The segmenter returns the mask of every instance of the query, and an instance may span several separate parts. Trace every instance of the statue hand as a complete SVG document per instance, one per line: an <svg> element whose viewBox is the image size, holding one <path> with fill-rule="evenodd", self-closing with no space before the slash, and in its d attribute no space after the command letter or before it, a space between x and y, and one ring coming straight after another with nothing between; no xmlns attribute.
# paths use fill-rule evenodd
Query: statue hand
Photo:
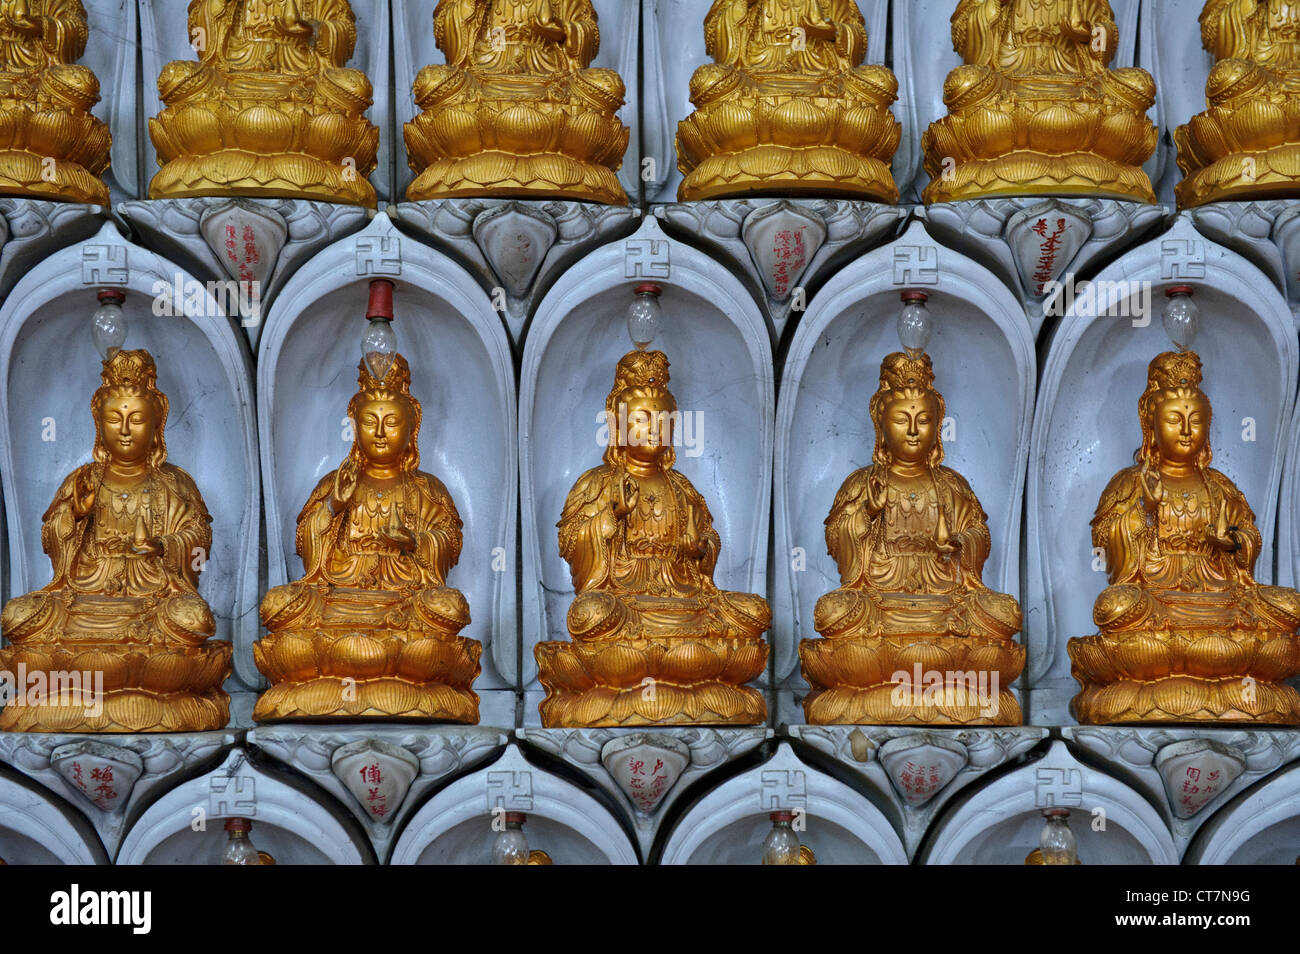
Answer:
<svg viewBox="0 0 1300 954"><path fill-rule="evenodd" d="M810 18L805 18L800 25L804 32L807 40L835 41L837 32L835 23L823 20L814 20Z"/></svg>
<svg viewBox="0 0 1300 954"><path fill-rule="evenodd" d="M867 489L868 502L872 513L877 513L884 509L887 502L887 482L874 472L868 478Z"/></svg>
<svg viewBox="0 0 1300 954"><path fill-rule="evenodd" d="M86 468L79 472L74 483L73 492L73 507L75 516L83 517L92 512L94 508L96 495L96 486L91 478L91 468Z"/></svg>
<svg viewBox="0 0 1300 954"><path fill-rule="evenodd" d="M398 524L381 529L381 536L389 544L395 546L403 553L408 553L416 549L417 543L415 535L408 529Z"/></svg>
<svg viewBox="0 0 1300 954"><path fill-rule="evenodd" d="M359 478L356 466L351 459L347 459L338 469L335 474L334 486L330 500L332 511L338 513L350 506L359 483Z"/></svg>
<svg viewBox="0 0 1300 954"><path fill-rule="evenodd" d="M1151 471L1148 465L1144 461L1139 474L1139 483L1145 501L1152 507L1158 506L1163 500L1164 496L1164 489L1162 480L1158 472Z"/></svg>
<svg viewBox="0 0 1300 954"><path fill-rule="evenodd" d="M1239 541L1234 536L1236 529L1227 525L1226 500L1221 502L1217 517L1213 526L1207 526L1205 532L1207 541L1217 548L1229 552L1237 551L1240 547Z"/></svg>
<svg viewBox="0 0 1300 954"><path fill-rule="evenodd" d="M618 496L615 501L615 516L624 517L634 509L639 499L639 492L638 485L632 477L623 477L618 483L619 491Z"/></svg>
<svg viewBox="0 0 1300 954"><path fill-rule="evenodd" d="M137 554L158 557L162 556L165 553L163 544L160 538L154 537L141 540L133 540L131 549Z"/></svg>

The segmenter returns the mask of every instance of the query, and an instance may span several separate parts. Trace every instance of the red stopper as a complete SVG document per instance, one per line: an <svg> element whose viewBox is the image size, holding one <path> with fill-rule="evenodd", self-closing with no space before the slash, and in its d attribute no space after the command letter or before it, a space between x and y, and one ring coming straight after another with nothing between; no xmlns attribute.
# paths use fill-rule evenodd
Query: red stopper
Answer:
<svg viewBox="0 0 1300 954"><path fill-rule="evenodd" d="M370 282L369 289L369 299L366 316L368 320L379 319L392 319L394 315L393 308L393 299L394 283L387 279L375 279Z"/></svg>
<svg viewBox="0 0 1300 954"><path fill-rule="evenodd" d="M900 298L904 303L917 302L924 303L928 301L928 294L922 291L913 289L911 290L905 290L900 293Z"/></svg>
<svg viewBox="0 0 1300 954"><path fill-rule="evenodd" d="M505 819L507 823L525 824L527 818L526 813L520 812L506 812Z"/></svg>
<svg viewBox="0 0 1300 954"><path fill-rule="evenodd" d="M101 304L109 302L120 305L124 302L125 294L121 289L104 288L97 291L97 299Z"/></svg>
<svg viewBox="0 0 1300 954"><path fill-rule="evenodd" d="M235 817L225 819L224 829L227 831L241 831L246 832L251 831L252 823L249 819L240 817Z"/></svg>
<svg viewBox="0 0 1300 954"><path fill-rule="evenodd" d="M643 282L635 286L635 294L652 294L658 297L662 292L662 288L659 284L652 282Z"/></svg>
<svg viewBox="0 0 1300 954"><path fill-rule="evenodd" d="M769 817L772 822L792 822L794 818L794 811L784 810L778 810L770 813Z"/></svg>
<svg viewBox="0 0 1300 954"><path fill-rule="evenodd" d="M1047 808L1042 811L1042 815L1047 818L1054 817L1068 816L1070 812L1069 808L1059 807L1054 808Z"/></svg>
<svg viewBox="0 0 1300 954"><path fill-rule="evenodd" d="M1186 284L1181 284L1168 287L1166 291L1166 297L1172 297L1181 294L1189 295L1190 296L1194 294L1195 290L1194 286Z"/></svg>

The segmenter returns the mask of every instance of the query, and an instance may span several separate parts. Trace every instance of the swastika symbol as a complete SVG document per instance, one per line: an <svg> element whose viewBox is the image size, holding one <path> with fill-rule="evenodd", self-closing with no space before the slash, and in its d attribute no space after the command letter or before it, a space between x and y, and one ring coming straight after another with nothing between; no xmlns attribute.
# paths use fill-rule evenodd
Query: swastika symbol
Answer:
<svg viewBox="0 0 1300 954"><path fill-rule="evenodd" d="M1162 277L1167 280L1182 279L1204 279L1206 271L1204 243L1195 239L1164 239L1161 246Z"/></svg>
<svg viewBox="0 0 1300 954"><path fill-rule="evenodd" d="M666 279L670 277L670 246L668 240L646 239L628 239L625 243L625 278L657 278Z"/></svg>
<svg viewBox="0 0 1300 954"><path fill-rule="evenodd" d="M390 234L379 236L368 236L358 237L355 242L356 272L358 276L377 275L402 275L402 266L399 236Z"/></svg>
<svg viewBox="0 0 1300 954"><path fill-rule="evenodd" d="M937 285L939 280L937 247L931 246L899 246L895 248L893 283L897 285Z"/></svg>
<svg viewBox="0 0 1300 954"><path fill-rule="evenodd" d="M487 774L486 786L487 808L489 812L498 808L510 811L531 811L533 804L533 790L531 773L527 771L514 772L510 771L495 771Z"/></svg>
<svg viewBox="0 0 1300 954"><path fill-rule="evenodd" d="M88 245L83 248L81 281L83 285L125 285L129 279L125 246L113 245Z"/></svg>
<svg viewBox="0 0 1300 954"><path fill-rule="evenodd" d="M1035 805L1040 808L1077 806L1082 804L1083 796L1083 784L1081 771L1073 768L1039 768L1036 773L1035 796Z"/></svg>
<svg viewBox="0 0 1300 954"><path fill-rule="evenodd" d="M801 770L767 770L762 772L760 777L761 787L759 793L762 811L784 810L806 807L807 800L806 789L806 774Z"/></svg>
<svg viewBox="0 0 1300 954"><path fill-rule="evenodd" d="M209 815L213 817L239 817L252 818L256 816L255 777L237 776L230 777L214 777L210 779Z"/></svg>

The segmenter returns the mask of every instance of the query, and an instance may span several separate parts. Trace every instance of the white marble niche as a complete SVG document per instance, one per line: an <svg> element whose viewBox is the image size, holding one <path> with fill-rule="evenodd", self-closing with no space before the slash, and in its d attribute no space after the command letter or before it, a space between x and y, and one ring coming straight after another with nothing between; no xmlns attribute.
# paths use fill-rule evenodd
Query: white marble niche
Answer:
<svg viewBox="0 0 1300 954"><path fill-rule="evenodd" d="M1021 508L1036 376L1035 346L1016 299L994 274L962 255L931 240L920 223L913 223L903 237L846 265L815 296L797 328L785 361L777 416L773 577L775 677L778 685L802 695L808 689L799 672L798 649L800 638L814 638L813 615L817 599L840 586L838 570L826 547L824 522L841 485L854 470L871 463L874 433L867 406L878 385L881 359L903 349L896 330L903 289L924 291L934 330L927 349L935 365L936 387L945 398L944 464L966 477L988 516L993 546L982 576L987 587L1019 597ZM803 723L802 711L783 692L781 715L792 723Z"/></svg>
<svg viewBox="0 0 1300 954"><path fill-rule="evenodd" d="M158 366L158 386L170 400L166 432L168 461L192 475L212 517L212 546L199 581L199 591L216 616L216 638L243 644L256 636L261 534L259 522L260 485L250 363L236 326L194 279L158 255L130 243L109 223L93 238L53 253L19 281L0 309L0 483L4 491L9 543L6 597L21 595L49 583L52 569L41 543L41 519L63 478L90 459L95 435L89 400L100 384L102 361L91 336L90 319L98 304L95 292L104 287L125 290L123 309L128 327L126 349L147 348ZM190 295L181 299L183 314L155 315L155 292L176 286L178 277ZM251 657L245 666L236 663L236 674L250 687ZM162 296L175 305L169 291Z"/></svg>
<svg viewBox="0 0 1300 954"><path fill-rule="evenodd" d="M1264 543L1254 571L1260 583L1274 580L1273 540L1282 461L1297 383L1298 348L1289 306L1271 282L1245 259L1203 238L1182 215L1169 232L1127 253L1096 275L1096 282L1110 283L1118 308L1089 308L1081 301L1065 313L1049 346L1040 381L1031 446L1026 502L1027 621L1031 723L1072 724L1067 704L1080 688L1070 674L1067 639L1095 633L1091 607L1107 583L1103 559L1093 552L1089 525L1105 485L1116 472L1130 465L1141 438L1137 404L1146 384L1148 363L1161 352L1175 349L1161 325L1167 287L1191 283L1201 316L1200 331L1192 346L1203 359L1204 388L1213 408L1210 436L1214 466L1235 482L1252 506ZM1150 288L1149 323L1138 306Z"/></svg>
<svg viewBox="0 0 1300 954"><path fill-rule="evenodd" d="M513 726L517 664L516 561L516 417L514 372L505 330L478 283L447 257L396 231L384 213L378 213L364 231L333 244L302 266L280 293L268 317L258 357L258 416L261 428L269 587L300 578L304 569L295 551L296 518L320 478L340 465L352 444L346 409L356 390L370 280L383 277L395 282L393 330L411 369L413 396L421 402L420 469L443 480L464 523L462 552L446 583L465 594L473 621L461 634L483 642L482 671L473 688L482 696L481 724ZM255 619L250 639L239 644L237 658L252 668L251 640L258 633ZM484 690L505 690L489 697Z"/></svg>
<svg viewBox="0 0 1300 954"><path fill-rule="evenodd" d="M724 266L695 249L666 236L655 217L646 217L637 234L597 249L559 279L538 306L525 347L521 372L519 448L523 554L523 642L520 677L525 691L525 725L537 725L540 694L533 648L541 640L569 640L565 619L574 594L569 568L559 554L556 526L567 495L579 475L602 464L604 409L618 360L633 348L626 326L626 311L638 282L653 281L662 286L663 328L650 348L665 351L671 366L669 387L690 426L679 427L676 467L706 499L722 544L714 580L721 589L766 595L774 390L771 349L763 315L740 281Z"/></svg>

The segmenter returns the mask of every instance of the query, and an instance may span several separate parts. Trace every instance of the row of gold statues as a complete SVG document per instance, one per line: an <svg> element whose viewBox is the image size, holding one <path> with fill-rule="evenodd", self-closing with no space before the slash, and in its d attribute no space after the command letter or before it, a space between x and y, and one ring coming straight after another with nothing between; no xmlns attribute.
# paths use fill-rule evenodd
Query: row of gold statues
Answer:
<svg viewBox="0 0 1300 954"><path fill-rule="evenodd" d="M148 123L161 167L150 185L151 198L222 195L286 196L374 206L377 197L367 178L376 165L379 131L365 116L374 92L363 72L347 67L358 33L349 0L189 0L189 28L199 59L167 63L157 81L164 109ZM1009 194L1089 194L1154 202L1152 186L1142 166L1156 147L1158 132L1147 116L1157 91L1151 75L1139 68L1111 69L1119 35L1108 0L958 0L952 19L952 40L964 63L949 74L942 93L949 113L925 132L926 203ZM560 198L627 204L616 177L630 134L617 116L627 90L616 71L591 67L601 40L591 0L437 0L433 35L446 63L423 67L412 86L419 113L404 129L413 180L407 200L470 196ZM900 197L889 167L901 135L891 111L899 86L889 68L863 64L868 50L865 22L855 0L715 0L703 21L709 63L698 67L689 83L694 112L679 124L676 145L683 201L764 193L838 195L895 203ZM1280 0L1206 0L1200 19L1204 47L1217 59L1207 83L1207 110L1177 129L1180 205L1300 192L1300 6ZM89 33L81 0L2 0L0 18L0 193L106 204L110 134L90 110L100 97L95 75L77 63Z"/></svg>
<svg viewBox="0 0 1300 954"><path fill-rule="evenodd" d="M0 711L0 730L125 732L218 729L227 722L231 644L212 640L215 619L196 587L211 542L211 521L194 481L166 458L167 402L148 351L118 349L107 357L91 406L96 428L92 459L64 479L43 519L42 542L54 568L50 584L5 604L0 670L50 673L48 696ZM1095 601L1097 635L1070 640L1069 651L1082 690L1073 703L1081 722L1213 722L1300 723L1300 696L1283 681L1300 673L1300 593L1257 583L1252 572L1262 542L1249 504L1228 477L1210 467L1210 407L1197 354L1178 350L1154 358L1138 406L1142 440L1134 461L1107 484L1093 520L1093 544L1106 553L1110 584ZM947 412L927 352L917 349L887 355L868 409L875 435L871 463L845 478L825 521L827 549L839 568L841 586L817 600L814 637L800 643L809 723L964 725L1021 723L1021 712L1010 689L1025 664L1018 602L985 586L980 577L992 543L985 513L966 478L945 466L940 424ZM534 650L546 696L539 709L545 726L756 724L767 719L763 694L748 685L766 670L771 611L762 596L720 590L712 578L722 544L703 494L674 466L674 401L665 353L638 349L619 359L605 408L611 436L601 464L578 477L558 522L558 552L570 566L575 597L567 613L568 641L541 642ZM348 412L356 431L348 457L318 481L296 521L302 578L269 590L260 607L267 635L254 645L255 663L271 684L253 711L257 720L376 719L477 722L480 643L459 634L470 622L470 607L446 581L462 550L462 521L443 482L419 469L421 412L406 359L395 352L366 355ZM102 699L54 679L67 671L103 673ZM391 296L391 282L372 282L372 314Z"/></svg>

